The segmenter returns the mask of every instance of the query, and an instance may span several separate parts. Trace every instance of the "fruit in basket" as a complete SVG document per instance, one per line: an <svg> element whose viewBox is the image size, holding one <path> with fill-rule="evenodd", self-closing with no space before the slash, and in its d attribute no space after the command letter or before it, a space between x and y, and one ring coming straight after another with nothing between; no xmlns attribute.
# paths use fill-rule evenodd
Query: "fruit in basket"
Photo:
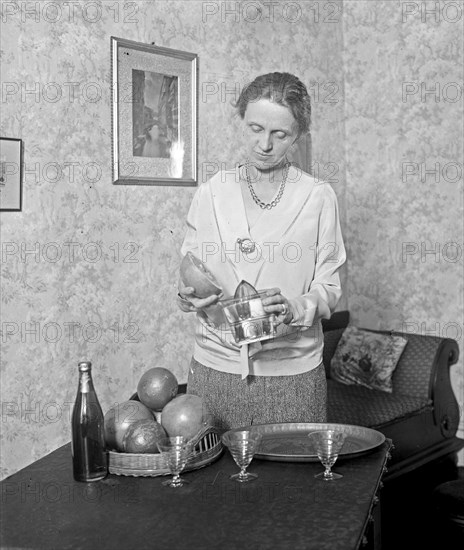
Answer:
<svg viewBox="0 0 464 550"><path fill-rule="evenodd" d="M194 295L198 298L205 298L214 294L219 295L222 291L222 290L214 276L198 258L189 251L182 260L180 267L180 278L185 287L194 287Z"/></svg>
<svg viewBox="0 0 464 550"><path fill-rule="evenodd" d="M178 391L178 381L174 374L166 368L158 367L153 367L144 373L140 379L137 388L137 393L138 397L143 404L155 411L161 411L165 405L177 395Z"/></svg>
<svg viewBox="0 0 464 550"><path fill-rule="evenodd" d="M183 436L190 439L209 423L210 419L209 413L200 397L192 394L182 394L177 396L164 407L161 414L161 425L166 431L169 437L178 436Z"/></svg>
<svg viewBox="0 0 464 550"><path fill-rule="evenodd" d="M113 406L108 410L104 417L104 427L106 444L108 448L123 451L123 439L125 434L133 424L140 420L154 420L153 412L145 405L139 401L129 400Z"/></svg>
<svg viewBox="0 0 464 550"><path fill-rule="evenodd" d="M159 423L154 419L142 419L130 425L123 438L122 447L122 451L129 453L157 453L159 452L157 444L159 440L166 437L167 435L165 431Z"/></svg>

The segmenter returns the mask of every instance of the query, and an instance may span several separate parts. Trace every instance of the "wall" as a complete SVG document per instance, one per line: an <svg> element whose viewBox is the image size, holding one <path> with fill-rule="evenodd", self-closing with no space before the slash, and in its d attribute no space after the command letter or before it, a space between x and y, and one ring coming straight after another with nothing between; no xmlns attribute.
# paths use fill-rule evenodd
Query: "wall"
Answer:
<svg viewBox="0 0 464 550"><path fill-rule="evenodd" d="M339 198L349 259L349 279L344 272L345 295L340 307L349 307L357 325L443 334L459 338L461 362L452 369L453 385L463 407L463 303L462 258L455 262L451 242L463 247L462 180L453 181L453 172L442 171L448 163L462 163L462 97L454 102L445 100L454 89L446 84L462 81L462 18L454 24L452 11L442 11L437 19L422 13L424 3L357 1L315 3L301 2L301 13L284 12L285 1L275 6L272 18L265 4L260 16L250 8L227 12L236 3L210 2L102 2L98 13L80 1L71 17L64 4L61 11L35 9L36 3L17 3L18 10L3 14L1 42L3 86L0 135L24 139L26 170L22 213L1 213L2 266L1 459L2 478L70 440L69 416L76 389L76 365L81 358L94 361L95 382L104 410L131 395L142 372L153 365L166 366L185 382L192 345L192 320L180 314L174 305L178 252L184 230L184 219L194 190L190 188L112 186L111 172L110 35L198 53L200 57L199 148L200 181L221 164L231 167L241 152L239 135L230 104L242 84L259 73L279 69L297 73L309 85L314 103L313 147L314 171L327 178L335 165L339 171L331 180ZM430 174L421 182L420 165L428 169L440 164L439 182ZM439 100L421 95L422 81L429 89L439 83ZM402 98L402 82L417 84L419 92ZM417 14L404 14L405 6L417 7ZM58 89L63 96L52 102Z"/></svg>
<svg viewBox="0 0 464 550"><path fill-rule="evenodd" d="M464 404L463 347L464 309L463 250L464 246L463 185L464 126L463 105L463 12L457 3L431 2L350 1L343 6L343 56L345 87L346 230L345 235L349 260L348 299L353 321L356 325L456 338L460 348L460 362L452 368L452 383L462 411ZM461 452L460 463L464 465L464 456ZM464 434L462 422L460 436Z"/></svg>
<svg viewBox="0 0 464 550"><path fill-rule="evenodd" d="M1 214L2 264L2 329L1 398L2 404L1 477L11 474L70 440L70 414L77 386L77 362L86 359L93 361L95 385L104 411L131 395L143 370L157 365L171 369L184 383L192 350L192 319L178 312L175 303L179 250L184 231L184 221L193 192L193 188L113 186L111 172L110 36L114 36L197 53L200 59L199 136L200 182L216 167L233 165L240 150L240 136L230 103L243 84L264 71L279 70L297 73L310 87L314 100L313 157L321 178L331 171L328 160L340 168L332 180L344 213L343 120L342 88L335 91L333 83L342 84L341 19L325 24L302 2L300 12L284 11L285 2L275 7L272 15L264 5L261 15L250 8L230 13L224 3L190 1L82 2L67 3L47 2L4 2L1 40L3 93L0 135L25 140L25 170L23 211Z"/></svg>

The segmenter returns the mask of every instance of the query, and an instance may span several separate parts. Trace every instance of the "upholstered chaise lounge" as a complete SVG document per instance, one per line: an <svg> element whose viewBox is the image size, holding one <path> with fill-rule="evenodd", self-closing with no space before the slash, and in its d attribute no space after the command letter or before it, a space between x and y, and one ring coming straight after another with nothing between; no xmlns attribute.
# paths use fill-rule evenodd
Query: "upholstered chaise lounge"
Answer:
<svg viewBox="0 0 464 550"><path fill-rule="evenodd" d="M330 320L323 322L324 336L324 363L326 367L328 387L328 421L361 425L377 429L393 441L394 447L386 478L390 479L457 451L464 446L464 440L456 437L459 420L459 407L450 382L450 367L457 362L459 355L458 343L453 339L399 332L391 333L406 338L407 344L392 375L393 393L369 389L359 385L346 385L332 379L330 373L330 362L345 329L349 324L349 311L342 311L334 314ZM371 331L382 334L391 334L387 331Z"/></svg>

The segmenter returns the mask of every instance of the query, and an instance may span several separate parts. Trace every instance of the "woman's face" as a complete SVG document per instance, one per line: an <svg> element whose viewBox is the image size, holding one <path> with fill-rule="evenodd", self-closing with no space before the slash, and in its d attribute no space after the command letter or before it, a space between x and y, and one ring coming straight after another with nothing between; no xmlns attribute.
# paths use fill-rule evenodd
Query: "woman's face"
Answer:
<svg viewBox="0 0 464 550"><path fill-rule="evenodd" d="M298 129L297 122L288 108L264 98L260 100L248 103L244 116L246 147L250 162L262 170L269 170L281 164L288 150L298 138Z"/></svg>

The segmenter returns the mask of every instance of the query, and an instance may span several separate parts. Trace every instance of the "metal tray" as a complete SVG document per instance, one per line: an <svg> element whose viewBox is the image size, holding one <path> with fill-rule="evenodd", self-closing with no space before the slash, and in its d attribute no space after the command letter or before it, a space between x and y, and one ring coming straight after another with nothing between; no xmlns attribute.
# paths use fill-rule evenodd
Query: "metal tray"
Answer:
<svg viewBox="0 0 464 550"><path fill-rule="evenodd" d="M294 462L314 462L318 461L317 455L307 435L313 431L331 429L339 430L346 433L347 437L338 459L357 457L374 449L382 444L385 440L385 436L379 431L361 426L331 423L280 423L278 424L259 424L248 427L262 434L260 446L254 457L260 459L273 461ZM238 431L245 428L241 427L230 431Z"/></svg>

